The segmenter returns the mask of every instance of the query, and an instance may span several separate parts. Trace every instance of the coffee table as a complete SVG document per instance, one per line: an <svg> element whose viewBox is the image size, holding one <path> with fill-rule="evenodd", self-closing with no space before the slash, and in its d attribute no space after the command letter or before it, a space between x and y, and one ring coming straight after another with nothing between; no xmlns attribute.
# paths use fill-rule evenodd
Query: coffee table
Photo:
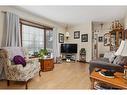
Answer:
<svg viewBox="0 0 127 95"><path fill-rule="evenodd" d="M108 78L104 76L103 76L94 70L91 74L90 76L91 82L91 89L95 89L95 82L96 82L100 83L98 82L103 83L110 86L110 87L114 87L120 89L127 89L127 79L124 79L123 77L123 73L116 72L115 75L115 77L113 78ZM102 70L104 70L103 68Z"/></svg>

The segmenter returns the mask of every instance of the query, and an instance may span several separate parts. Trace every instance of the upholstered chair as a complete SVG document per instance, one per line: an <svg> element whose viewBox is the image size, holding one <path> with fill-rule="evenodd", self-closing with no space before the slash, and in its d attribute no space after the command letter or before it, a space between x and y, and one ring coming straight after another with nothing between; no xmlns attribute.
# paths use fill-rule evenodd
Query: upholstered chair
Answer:
<svg viewBox="0 0 127 95"><path fill-rule="evenodd" d="M28 85L28 81L34 77L39 74L40 68L40 64L38 60L39 59L30 59L28 60L27 58L26 62L26 66L24 67L20 64L16 65L12 62L12 58L16 55L20 55L24 57L26 57L26 55L28 55L26 51L27 50L21 47L5 47L1 49L4 49L5 53L5 55L7 55L5 59L4 57L4 63L3 61L4 65L4 69L7 82L7 83L9 87L9 81L22 81L26 83L26 89L28 88L27 83Z"/></svg>

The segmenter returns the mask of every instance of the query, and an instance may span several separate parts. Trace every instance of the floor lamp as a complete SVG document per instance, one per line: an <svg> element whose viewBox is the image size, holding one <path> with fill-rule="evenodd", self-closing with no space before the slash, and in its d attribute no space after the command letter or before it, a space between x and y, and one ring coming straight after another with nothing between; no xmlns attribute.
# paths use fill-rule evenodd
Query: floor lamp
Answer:
<svg viewBox="0 0 127 95"><path fill-rule="evenodd" d="M126 42L124 41L126 40L122 40L120 45L118 49L117 50L114 55L116 56L121 55L122 57L121 53L122 54L125 47Z"/></svg>
<svg viewBox="0 0 127 95"><path fill-rule="evenodd" d="M118 49L115 53L116 56L120 55L121 56L127 56L127 39L123 40L122 40L120 45ZM124 66L124 78L127 79L127 66Z"/></svg>
<svg viewBox="0 0 127 95"><path fill-rule="evenodd" d="M126 40L122 40L120 45L118 49L117 50L114 55L116 56L120 55L121 56L127 56L127 38ZM103 71L100 73L106 76L111 76L109 77L114 78L114 74L116 71L112 69L108 69L107 71ZM127 69L123 70L126 72L124 73L126 77L127 75Z"/></svg>

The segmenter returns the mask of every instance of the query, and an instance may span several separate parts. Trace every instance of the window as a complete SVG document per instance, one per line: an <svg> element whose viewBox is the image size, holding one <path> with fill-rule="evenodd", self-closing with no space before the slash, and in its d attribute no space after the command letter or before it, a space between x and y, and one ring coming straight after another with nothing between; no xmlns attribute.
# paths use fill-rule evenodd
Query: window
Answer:
<svg viewBox="0 0 127 95"><path fill-rule="evenodd" d="M38 52L39 49L44 48L44 29L40 29L35 27L24 25L22 25L22 46L27 48L32 52Z"/></svg>
<svg viewBox="0 0 127 95"><path fill-rule="evenodd" d="M32 55L37 52L42 48L46 48L47 50L52 51L53 47L53 33L51 29L39 28L35 26L35 27L30 25L24 24L21 23L21 27L22 41L22 46L28 48L30 55Z"/></svg>

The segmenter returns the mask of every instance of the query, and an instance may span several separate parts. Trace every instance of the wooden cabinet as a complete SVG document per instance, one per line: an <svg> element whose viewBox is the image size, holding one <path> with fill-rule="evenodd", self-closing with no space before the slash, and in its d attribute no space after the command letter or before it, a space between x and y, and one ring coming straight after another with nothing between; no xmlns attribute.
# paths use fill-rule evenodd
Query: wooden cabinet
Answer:
<svg viewBox="0 0 127 95"><path fill-rule="evenodd" d="M54 63L53 58L50 58L46 59L39 59L41 68L41 71L45 71L43 72L48 71L49 71L53 70L54 66Z"/></svg>
<svg viewBox="0 0 127 95"><path fill-rule="evenodd" d="M110 51L116 51L118 48L120 44L120 43L124 36L123 31L123 29L117 29L110 31Z"/></svg>

